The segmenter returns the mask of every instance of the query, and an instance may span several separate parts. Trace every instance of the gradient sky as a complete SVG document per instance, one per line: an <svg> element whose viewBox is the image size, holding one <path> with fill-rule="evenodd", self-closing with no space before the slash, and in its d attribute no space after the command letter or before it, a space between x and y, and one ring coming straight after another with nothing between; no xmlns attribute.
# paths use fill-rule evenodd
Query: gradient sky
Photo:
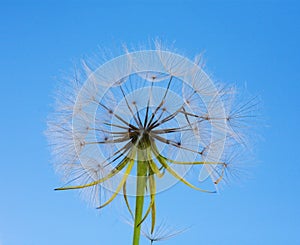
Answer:
<svg viewBox="0 0 300 245"><path fill-rule="evenodd" d="M46 118L51 110L52 95L60 77L71 70L75 61L98 54L98 46L112 49L124 43L138 45L158 37L171 43L175 41L176 48L191 57L205 50L206 70L215 80L248 88L247 92L262 97L261 112L263 119L258 132L261 136L253 146L256 158L251 169L251 178L224 188L219 195L199 193L180 184L157 196L159 219L164 217L171 226L184 228L192 225L190 230L161 244L253 245L300 244L300 195L299 127L300 57L300 2L293 1L134 1L123 3L116 1L19 1L0 0L0 142L1 160L0 183L0 245L36 245L131 244L132 229L119 217L125 215L124 205L117 202L100 213L89 207L73 192L56 192L52 190L61 184L50 163L50 154L43 132L46 127ZM148 244L148 240L142 239L141 244Z"/></svg>

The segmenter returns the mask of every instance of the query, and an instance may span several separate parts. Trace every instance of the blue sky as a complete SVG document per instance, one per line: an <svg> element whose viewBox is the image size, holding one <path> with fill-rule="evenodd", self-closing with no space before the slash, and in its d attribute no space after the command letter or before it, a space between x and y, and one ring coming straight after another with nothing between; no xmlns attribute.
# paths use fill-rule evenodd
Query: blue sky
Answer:
<svg viewBox="0 0 300 245"><path fill-rule="evenodd" d="M249 93L259 94L262 100L263 127L258 131L262 136L254 146L256 156L249 180L227 187L219 195L210 195L199 193L181 185L177 185L168 191L158 195L159 215L174 226L185 227L192 225L191 230L161 244L244 244L300 244L299 232L300 228L300 195L299 127L300 55L300 4L294 1L114 1L30 1L0 1L0 136L1 161L0 184L0 245L105 244L131 244L131 228L118 217L126 213L115 204L99 213L78 198L75 192L54 192L53 189L61 184L50 163L50 155L43 132L46 127L46 118L51 110L52 94L63 72L69 72L76 61L97 54L99 46L112 49L124 43L136 45L157 37L170 42L174 41L177 49L192 57L197 53L205 50L206 71L218 81L246 86ZM145 239L140 244L149 244Z"/></svg>

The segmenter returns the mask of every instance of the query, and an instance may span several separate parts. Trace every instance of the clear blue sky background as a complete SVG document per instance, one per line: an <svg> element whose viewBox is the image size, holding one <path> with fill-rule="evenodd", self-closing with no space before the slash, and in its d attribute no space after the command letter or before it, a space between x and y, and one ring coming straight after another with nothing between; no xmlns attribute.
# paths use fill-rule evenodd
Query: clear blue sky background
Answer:
<svg viewBox="0 0 300 245"><path fill-rule="evenodd" d="M226 188L218 195L208 195L191 190L181 184L158 196L158 207L161 217L167 218L169 224L178 225L182 227L193 225L189 231L163 244L213 244L235 245L300 244L300 195L299 127L300 57L300 6L298 1L127 1L123 2L111 1L0 1L0 137L1 166L0 175L0 245L8 245L131 244L131 227L121 221L118 216L126 213L118 210L117 204L104 209L101 214L86 205L74 192L54 192L53 189L61 184L50 163L50 156L44 134L46 117L50 111L51 95L63 70L70 71L74 62L97 53L97 46L112 48L123 43L135 44L144 43L152 38L159 37L170 42L175 41L178 49L189 55L193 55L204 50L207 70L217 80L242 85L247 84L248 92L262 95L263 116L267 125L261 130L264 140L259 140L256 146L256 165L252 170L252 178L244 183ZM149 244L145 239L141 244Z"/></svg>

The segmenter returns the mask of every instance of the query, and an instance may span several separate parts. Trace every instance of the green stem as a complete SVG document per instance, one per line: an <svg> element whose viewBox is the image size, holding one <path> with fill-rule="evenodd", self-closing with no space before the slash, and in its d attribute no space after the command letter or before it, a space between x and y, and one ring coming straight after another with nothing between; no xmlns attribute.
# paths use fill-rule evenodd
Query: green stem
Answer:
<svg viewBox="0 0 300 245"><path fill-rule="evenodd" d="M147 170L148 170L144 155L144 150L140 149L138 149L137 156L137 176L136 197L135 217L134 226L133 245L139 245L140 235L141 226L140 222L142 221L143 208L144 204L144 197L146 186L146 182Z"/></svg>

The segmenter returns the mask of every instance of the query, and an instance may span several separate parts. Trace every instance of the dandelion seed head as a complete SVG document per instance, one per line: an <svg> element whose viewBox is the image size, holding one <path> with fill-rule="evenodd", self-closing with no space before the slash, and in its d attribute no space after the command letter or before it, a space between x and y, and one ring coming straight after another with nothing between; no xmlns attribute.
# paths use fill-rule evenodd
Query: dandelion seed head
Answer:
<svg viewBox="0 0 300 245"><path fill-rule="evenodd" d="M240 146L242 137L238 126L242 119L242 115L253 108L249 105L235 107L233 102L234 90L220 89L203 70L199 63L199 58L194 61L167 49L160 42L156 41L154 49L133 51L126 49L124 54L116 57L98 66L82 61L82 72L76 71L71 83L57 94L57 101L54 112L49 120L47 134L53 150L57 171L63 175L65 182L87 187L81 189L83 194L94 204L98 204L112 196L115 190L124 194L124 190L119 188L120 182L126 177L127 195L136 195L136 169L132 168L130 174L126 172L131 161L138 161L136 151L144 152L143 160L151 162L157 175L162 169L165 171L163 179L155 176L156 186L156 193L166 190L185 177L193 165L185 162L213 162L217 164L205 164L199 165L199 180L203 181L210 177L213 183L218 182L229 164L220 165L224 152L229 142L236 142ZM170 170L164 164L163 159L170 160Z"/></svg>

